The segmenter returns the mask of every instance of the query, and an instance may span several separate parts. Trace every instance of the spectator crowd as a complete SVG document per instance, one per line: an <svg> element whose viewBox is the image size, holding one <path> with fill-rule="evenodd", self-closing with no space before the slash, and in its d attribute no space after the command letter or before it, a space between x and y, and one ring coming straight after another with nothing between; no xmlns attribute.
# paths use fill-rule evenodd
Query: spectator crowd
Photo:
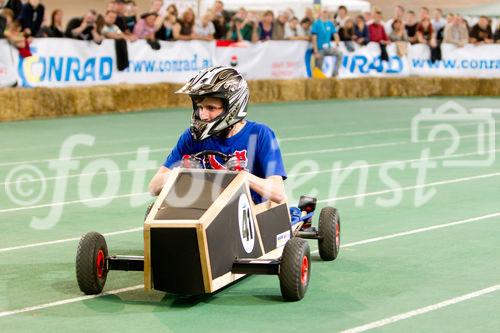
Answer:
<svg viewBox="0 0 500 333"><path fill-rule="evenodd" d="M101 43L103 39L110 39L134 42L139 39L147 40L153 49L160 49L159 41L196 40L224 40L234 42L244 41L253 42L272 40L303 40L311 42L317 65L321 66L323 57L327 55L335 55L340 62L341 53L338 47L340 42L344 42L346 49L350 52L359 46L374 42L380 45L383 59L387 58L386 45L395 43L398 54L404 55L409 44L426 44L431 48L431 60L440 59L440 43L449 43L461 47L467 44L483 44L500 43L500 23L495 27L489 17L481 16L473 26L460 15L451 13L444 15L441 9L436 9L431 13L427 7L421 7L417 13L400 5L395 6L392 18L385 22L381 11L376 8L369 12L352 16L345 6L340 6L334 14L324 9L315 17L311 8L306 9L301 18L290 9L281 11L277 15L271 10L260 13L254 13L241 8L235 12L225 10L223 2L219 0L204 14L197 18L193 9L189 8L180 13L175 5L164 6L164 0L152 0L149 8L145 11L140 11L134 0L109 0L103 13L90 9L80 17L71 18L63 27L63 10L57 9L48 15L40 0L0 0L0 38L5 38L19 49L21 56L25 57L30 55L29 45L33 37L71 38Z"/></svg>

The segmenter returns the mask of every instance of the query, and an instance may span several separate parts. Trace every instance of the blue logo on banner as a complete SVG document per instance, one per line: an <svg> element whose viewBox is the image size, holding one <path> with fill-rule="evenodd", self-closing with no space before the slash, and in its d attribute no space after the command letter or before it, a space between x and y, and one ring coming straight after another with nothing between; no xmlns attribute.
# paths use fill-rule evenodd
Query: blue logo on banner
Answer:
<svg viewBox="0 0 500 333"><path fill-rule="evenodd" d="M111 79L113 71L113 59L110 57L95 57L84 59L68 56L38 56L35 48L31 48L33 56L25 58L20 58L19 62L18 71L22 86L27 87L31 87L36 85L41 82L81 82L88 81L92 82L99 81L107 81Z"/></svg>
<svg viewBox="0 0 500 333"><path fill-rule="evenodd" d="M342 67L345 72L350 73L368 74L372 72L391 74L397 74L402 72L404 68L403 60L397 56L391 56L387 62L382 61L380 56L370 59L363 55L354 55L344 54L342 61ZM313 49L307 49L305 56L306 71L308 77L312 77L312 69L314 65ZM333 63L329 56L324 58L322 72L327 74L332 72Z"/></svg>

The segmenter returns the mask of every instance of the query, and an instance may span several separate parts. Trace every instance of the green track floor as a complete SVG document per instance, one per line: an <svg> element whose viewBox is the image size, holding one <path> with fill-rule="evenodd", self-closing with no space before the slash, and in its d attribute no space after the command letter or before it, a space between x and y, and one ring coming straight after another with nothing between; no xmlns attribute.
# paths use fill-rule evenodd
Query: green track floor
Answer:
<svg viewBox="0 0 500 333"><path fill-rule="evenodd" d="M413 99L373 99L251 105L248 118L272 126L278 136L289 178L286 183L290 203L295 203L301 194L314 194L320 199L339 199L321 203L320 208L333 203L339 209L342 219L342 242L345 246L336 262L322 262L315 253L308 293L300 303L282 302L277 276L252 276L208 298L182 298L158 292L145 293L141 289L9 315L5 312L81 297L75 278L74 262L77 240L84 232L94 230L104 233L140 228L148 196L137 196L140 202L132 206L129 197L112 198L104 207L91 207L81 202L80 184L92 177L92 194L97 195L105 189L109 178L104 174L81 176L82 171L97 159L108 159L119 171L118 189L114 196L130 195L133 187L133 172L127 170L139 147L148 147L153 165L137 193L145 192L148 181L188 123L190 115L187 109L143 111L135 113L0 123L0 321L0 332L109 332L151 331L157 332L336 332L373 322L500 284L500 217L479 218L500 212L500 160L483 167L442 167L442 159L435 159L437 166L427 172L425 183L437 183L423 189L436 191L426 203L415 206L417 169L411 167L411 161L419 158L422 150L430 148L431 156L443 155L451 142L444 132L433 142L411 143L411 120L423 108L435 108L451 99L447 98L417 98ZM45 218L52 207L23 207L10 200L5 183L13 170L30 164L47 177L57 176L47 161L58 157L61 143L76 133L95 137L94 145L76 147L73 153L79 163L68 179L60 221L49 230L36 230L31 225L32 217ZM500 332L500 291L492 293L384 326L373 331L394 332ZM111 253L140 255L142 251L142 232L130 232L106 237ZM463 138L455 153L474 160L477 147L476 128L473 121L455 125ZM110 272L105 292L143 284L142 273ZM399 168L388 169L390 176L402 189L400 201L389 206L380 204L397 196L380 175L382 163L402 160ZM452 98L467 108L498 108L500 98ZM44 196L31 206L52 204L56 179L48 179ZM406 235L396 234L474 218L479 220ZM366 167L341 172L346 178L342 183L332 170L356 165ZM43 186L39 181L21 185L23 191L40 191ZM354 242L394 235L364 244ZM22 248L26 245L59 241L63 242ZM429 131L434 123L427 123L421 131ZM500 149L500 138L496 135L496 149ZM311 250L317 250L317 244L311 241ZM296 174L317 171L307 176Z"/></svg>

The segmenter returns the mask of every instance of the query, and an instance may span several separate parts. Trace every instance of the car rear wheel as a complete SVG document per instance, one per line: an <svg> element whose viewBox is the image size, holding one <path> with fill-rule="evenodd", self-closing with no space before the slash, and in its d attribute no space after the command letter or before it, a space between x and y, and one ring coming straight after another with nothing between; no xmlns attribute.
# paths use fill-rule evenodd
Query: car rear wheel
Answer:
<svg viewBox="0 0 500 333"><path fill-rule="evenodd" d="M104 237L100 234L96 232L90 232L82 236L78 245L76 259L76 275L78 284L81 291L88 295L98 294L102 292L106 281L108 270L106 264L106 259L108 256L108 248Z"/></svg>
<svg viewBox="0 0 500 333"><path fill-rule="evenodd" d="M321 210L319 218L318 235L319 236L318 243L319 253L322 260L327 261L331 261L336 259L339 253L340 247L340 217L336 208L330 207L326 207Z"/></svg>
<svg viewBox="0 0 500 333"><path fill-rule="evenodd" d="M304 239L298 238L292 238L286 243L281 260L279 276L281 292L284 300L291 301L297 301L303 298L307 290L310 278L311 269L310 250L308 243Z"/></svg>

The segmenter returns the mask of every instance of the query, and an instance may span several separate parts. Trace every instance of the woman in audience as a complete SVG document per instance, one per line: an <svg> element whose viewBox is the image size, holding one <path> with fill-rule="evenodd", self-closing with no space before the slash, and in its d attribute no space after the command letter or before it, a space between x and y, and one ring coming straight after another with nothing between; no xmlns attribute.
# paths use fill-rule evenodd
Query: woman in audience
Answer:
<svg viewBox="0 0 500 333"><path fill-rule="evenodd" d="M358 15L356 18L356 23L354 27L354 33L355 37L354 40L357 44L362 45L367 45L370 39L369 36L368 28L362 15Z"/></svg>
<svg viewBox="0 0 500 333"><path fill-rule="evenodd" d="M348 19L343 22L343 26L339 29L339 34L340 40L345 43L344 44L347 50L350 52L354 51L354 46L353 42L357 37L355 34L354 21L350 18L346 18Z"/></svg>
<svg viewBox="0 0 500 333"><path fill-rule="evenodd" d="M416 22L415 15L414 11L409 10L407 16L407 21L406 19L405 29L410 43L413 44L417 43L417 32L418 22Z"/></svg>
<svg viewBox="0 0 500 333"><path fill-rule="evenodd" d="M391 26L392 30L389 36L390 40L395 43L398 56L405 56L407 53L408 44L409 40L406 30L403 23L400 19L394 19Z"/></svg>
<svg viewBox="0 0 500 333"><path fill-rule="evenodd" d="M64 36L64 31L62 23L63 15L63 13L61 9L57 9L52 12L51 17L51 21L50 26L46 26L42 27L42 36L44 37L55 38L63 38Z"/></svg>
<svg viewBox="0 0 500 333"><path fill-rule="evenodd" d="M183 14L182 19L179 23L174 26L173 35L175 40L191 40L192 38L195 22L195 13L191 8L187 8Z"/></svg>
<svg viewBox="0 0 500 333"><path fill-rule="evenodd" d="M167 10L167 14L166 16L160 24L160 28L156 31L155 35L156 39L164 41L173 41L175 40L173 32L176 25L179 25L176 15L168 11L168 8Z"/></svg>
<svg viewBox="0 0 500 333"><path fill-rule="evenodd" d="M267 40L271 40L272 33L273 29L274 15L272 11L269 10L264 13L262 20L259 23L259 40L263 41Z"/></svg>

